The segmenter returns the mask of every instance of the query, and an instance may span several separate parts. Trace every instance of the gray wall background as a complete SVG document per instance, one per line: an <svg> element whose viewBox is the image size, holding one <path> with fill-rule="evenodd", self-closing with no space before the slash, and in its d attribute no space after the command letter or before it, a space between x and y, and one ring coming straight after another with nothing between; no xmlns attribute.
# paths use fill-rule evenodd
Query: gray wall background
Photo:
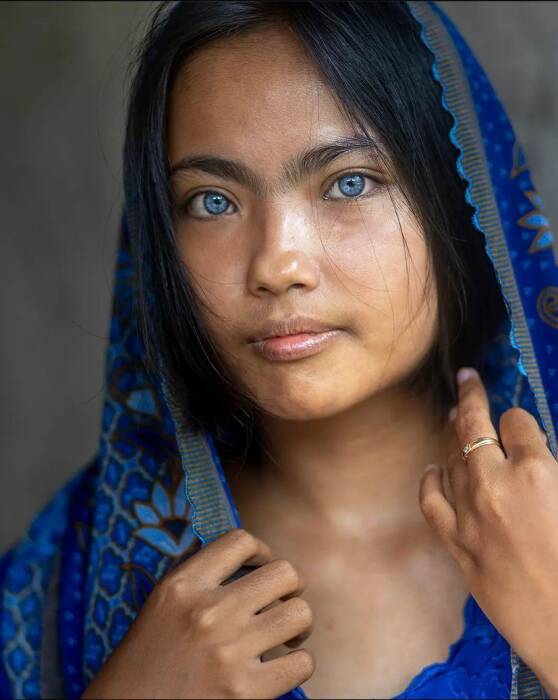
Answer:
<svg viewBox="0 0 558 700"><path fill-rule="evenodd" d="M121 150L130 48L142 33L153 2L1 2L0 7L0 156L0 326L2 330L0 349L0 551L22 535L32 516L96 452L100 421L104 361L112 287L113 262L121 203ZM455 20L489 74L525 146L534 178L554 226L558 225L558 63L558 2L479 2L442 2L449 15Z"/></svg>

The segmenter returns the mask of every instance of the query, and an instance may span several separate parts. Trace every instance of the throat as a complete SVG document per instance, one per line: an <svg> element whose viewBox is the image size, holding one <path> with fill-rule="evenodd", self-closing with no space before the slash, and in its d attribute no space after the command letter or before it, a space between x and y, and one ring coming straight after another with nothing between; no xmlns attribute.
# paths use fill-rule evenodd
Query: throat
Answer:
<svg viewBox="0 0 558 700"><path fill-rule="evenodd" d="M313 632L301 645L312 651L316 660L316 672L302 686L309 698L347 698L394 697L404 691L411 681L426 665L446 662L450 645L463 633L463 611L470 592L459 568L419 513L413 513L395 522L384 521L382 526L354 533L350 528L332 527L300 508L299 504L290 505L265 489L245 466L240 473L228 469L229 483L244 527L270 545L274 558L288 558L302 575L307 585L301 596L310 604L313 612ZM292 649L282 644L265 652L264 661L284 655Z"/></svg>
<svg viewBox="0 0 558 700"><path fill-rule="evenodd" d="M355 542L336 543L299 541L290 533L289 540L272 544L276 556L289 559L301 573L307 585L300 596L309 603L313 614L313 633L301 645L313 653L316 663L315 673L302 686L309 698L393 698L403 692L424 667L447 660L450 645L463 635L463 609L469 594L466 583L454 561L442 551L435 548L412 551L410 543L392 543L391 554L389 544ZM263 661L282 656L291 649L282 644L268 651Z"/></svg>

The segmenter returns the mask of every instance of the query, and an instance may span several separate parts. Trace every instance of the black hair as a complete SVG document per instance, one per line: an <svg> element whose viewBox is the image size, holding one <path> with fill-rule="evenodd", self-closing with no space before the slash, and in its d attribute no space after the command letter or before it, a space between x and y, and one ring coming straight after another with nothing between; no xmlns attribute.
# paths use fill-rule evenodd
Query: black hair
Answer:
<svg viewBox="0 0 558 700"><path fill-rule="evenodd" d="M184 418L200 429L209 431L224 454L233 458L257 453L261 446L257 408L251 399L234 384L205 327L175 244L166 142L166 105L175 75L192 53L214 39L235 35L279 22L286 23L299 37L306 52L327 81L338 104L358 131L377 135L395 171L399 187L425 233L431 255L439 302L437 339L427 356L404 382L406 389L429 398L441 422L456 399L454 375L460 365L477 366L484 346L500 326L506 310L492 265L485 251L483 238L472 222L472 208L465 200L465 184L455 168L458 152L448 136L454 120L441 103L441 87L432 74L433 55L420 39L420 28L405 2L319 1L271 2L264 0L198 0L158 6L136 54L135 74L130 89L124 151L124 176L137 285L137 316L149 366L162 372L180 402Z"/></svg>

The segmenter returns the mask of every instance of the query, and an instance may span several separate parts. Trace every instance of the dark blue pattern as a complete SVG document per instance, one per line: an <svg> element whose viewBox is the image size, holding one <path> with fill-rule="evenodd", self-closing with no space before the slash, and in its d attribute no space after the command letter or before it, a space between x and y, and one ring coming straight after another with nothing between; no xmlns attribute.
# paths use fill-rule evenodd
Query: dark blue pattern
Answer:
<svg viewBox="0 0 558 700"><path fill-rule="evenodd" d="M58 632L66 697L77 698L124 635L155 584L177 561L196 552L201 544L192 531L191 513L197 504L187 494L190 459L197 451L190 445L180 458L180 419L166 400L158 377L147 374L133 307L135 293L129 245L133 231L136 193L128 192L116 267L113 310L106 359L106 385L99 448L94 460L63 488L34 521L27 536L0 560L0 693L2 697L40 698L41 694L40 670L43 614L57 554L62 553L59 599L50 602L58 606ZM546 402L550 411L546 428L553 433L558 413L558 390L555 385L558 278L552 248L553 238L539 198L532 185L522 151L494 91L461 37L441 12L434 6L438 24L447 28L453 49L461 59L481 138L476 147L487 165L512 272L502 264L489 231L482 228L480 207L474 221L487 239L487 251L494 263L511 312L496 341L486 350L482 372L489 391L494 420L510 406L521 405L543 422ZM399 697L510 697L511 674L509 646L469 595L464 611L464 634L450 646L447 661L422 669ZM205 436L211 468L215 470L234 519L239 517L210 436ZM475 176L469 174L464 149L455 167L469 183L468 199L474 205ZM444 84L440 60L448 55L437 51L434 76ZM525 313L528 337L523 336L517 306ZM282 698L306 698L302 688L296 688ZM459 148L457 116L450 137ZM517 284L517 299L506 296L505 289L510 289ZM446 108L450 97L445 85Z"/></svg>
<svg viewBox="0 0 558 700"><path fill-rule="evenodd" d="M83 639L84 593L88 551L90 546L91 510L98 474L98 462L94 461L83 473L83 477L76 485L71 495L68 522L63 544L59 586L58 632L65 691L68 698L79 698L83 689L81 682L81 666L83 654Z"/></svg>
<svg viewBox="0 0 558 700"><path fill-rule="evenodd" d="M558 319L556 315L556 296L558 281L553 243L554 239L549 223L542 213L542 200L535 190L526 162L525 154L517 139L508 117L496 93L475 57L456 28L437 6L431 4L448 31L458 52L465 71L480 129L484 151L507 248L531 339L534 357L539 369L550 414L550 423L544 426L549 433L555 434L558 421L558 399L555 392L555 378L558 365ZM519 356L519 368L527 376L524 356ZM527 386L530 405L534 406L535 398ZM514 348L521 344L513 333L512 341Z"/></svg>
<svg viewBox="0 0 558 700"><path fill-rule="evenodd" d="M451 645L447 660L443 663L430 665L421 671L398 698L510 698L511 684L510 646L493 626L470 594L464 606L464 628L462 636Z"/></svg>
<svg viewBox="0 0 558 700"><path fill-rule="evenodd" d="M11 611L7 608L3 606L0 612L0 648L4 649L8 641L16 637L17 632L16 623ZM13 690L3 664L0 664L0 697L6 700L10 700L13 696ZM7 552L0 561L0 590L5 589L5 576L8 568L11 564L13 556L13 552Z"/></svg>
<svg viewBox="0 0 558 700"><path fill-rule="evenodd" d="M0 565L4 572L0 594L0 612L2 620L1 654L2 664L1 682L10 688L4 697L40 697L40 659L42 635L42 612L55 559L61 544L67 519L68 498L76 484L82 477L81 472L63 489L34 520L27 535L4 556ZM29 606L30 598L35 602Z"/></svg>

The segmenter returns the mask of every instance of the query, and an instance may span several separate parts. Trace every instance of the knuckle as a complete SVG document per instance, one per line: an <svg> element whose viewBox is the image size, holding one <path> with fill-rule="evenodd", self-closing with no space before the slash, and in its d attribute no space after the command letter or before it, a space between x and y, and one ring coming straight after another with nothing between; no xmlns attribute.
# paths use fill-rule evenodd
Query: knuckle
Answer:
<svg viewBox="0 0 558 700"><path fill-rule="evenodd" d="M214 659L220 668L224 668L233 667L235 663L236 656L234 646L226 644L222 644L215 647L213 653Z"/></svg>
<svg viewBox="0 0 558 700"><path fill-rule="evenodd" d="M456 425L457 429L460 433L469 434L474 432L478 421L478 411L474 408L463 408L458 414L456 421Z"/></svg>
<svg viewBox="0 0 558 700"><path fill-rule="evenodd" d="M480 486L473 490L472 497L472 501L475 511L480 514L485 515L498 511L497 503L498 497L495 489L488 488Z"/></svg>
<svg viewBox="0 0 558 700"><path fill-rule="evenodd" d="M297 655L297 662L298 672L306 679L313 675L316 666L315 662L315 658L313 654L307 649L302 649L295 652Z"/></svg>
<svg viewBox="0 0 558 700"><path fill-rule="evenodd" d="M546 483L547 472L543 466L543 461L532 454L532 450L529 453L525 455L521 461L520 469L524 480L530 487L541 488L545 487Z"/></svg>
<svg viewBox="0 0 558 700"><path fill-rule="evenodd" d="M187 582L183 576L175 575L172 574L165 577L157 584L156 589L164 598L174 602L174 604L179 604L186 599L189 587Z"/></svg>
<svg viewBox="0 0 558 700"><path fill-rule="evenodd" d="M249 547L255 543L256 539L252 533L243 528L233 528L228 534L230 539L236 544L243 546Z"/></svg>
<svg viewBox="0 0 558 700"><path fill-rule="evenodd" d="M476 550L467 548L460 543L457 543L453 549L453 555L458 564L466 576L473 576L481 568L481 563Z"/></svg>
<svg viewBox="0 0 558 700"><path fill-rule="evenodd" d="M508 499L504 491L502 483L496 478L489 477L490 472L486 469L486 474L483 479L478 482L471 494L474 507L478 513L484 516L489 516L492 520L504 521L505 511Z"/></svg>
<svg viewBox="0 0 558 700"><path fill-rule="evenodd" d="M434 499L431 494L425 493L424 492L420 494L419 504L422 512L425 517L430 520L434 518L436 514L436 503Z"/></svg>
<svg viewBox="0 0 558 700"><path fill-rule="evenodd" d="M458 537L459 547L469 556L474 555L476 551L479 539L478 527L473 517L469 516L470 517L464 517L458 521Z"/></svg>
<svg viewBox="0 0 558 700"><path fill-rule="evenodd" d="M523 464L524 469L529 473L532 473L536 477L544 473L541 467L543 462L539 458L532 453L532 446L525 447L531 452L525 456Z"/></svg>
<svg viewBox="0 0 558 700"><path fill-rule="evenodd" d="M289 661L278 670L281 676L285 679L298 685L312 676L316 667L314 654L309 649L305 648L301 648L291 652L284 659Z"/></svg>
<svg viewBox="0 0 558 700"><path fill-rule="evenodd" d="M287 601L292 609L292 612L294 616L305 621L309 624L313 623L312 622L313 614L312 609L309 603L304 599L296 597Z"/></svg>
<svg viewBox="0 0 558 700"><path fill-rule="evenodd" d="M511 455L513 462L521 464L520 468L530 472L536 472L540 464L540 460L534 453L533 446L528 443L515 443L511 449L512 454Z"/></svg>
<svg viewBox="0 0 558 700"><path fill-rule="evenodd" d="M273 565L276 575L286 579L296 585L301 582L301 576L291 561L284 559L274 560Z"/></svg>
<svg viewBox="0 0 558 700"><path fill-rule="evenodd" d="M200 632L208 632L213 630L216 626L219 616L219 612L216 605L209 603L201 604L191 610L191 622Z"/></svg>
<svg viewBox="0 0 558 700"><path fill-rule="evenodd" d="M245 678L241 676L231 676L225 683L225 697L230 698L248 698L252 697L249 685Z"/></svg>
<svg viewBox="0 0 558 700"><path fill-rule="evenodd" d="M246 682L241 678L235 677L227 680L224 684L224 697L231 698L249 698L248 689Z"/></svg>

